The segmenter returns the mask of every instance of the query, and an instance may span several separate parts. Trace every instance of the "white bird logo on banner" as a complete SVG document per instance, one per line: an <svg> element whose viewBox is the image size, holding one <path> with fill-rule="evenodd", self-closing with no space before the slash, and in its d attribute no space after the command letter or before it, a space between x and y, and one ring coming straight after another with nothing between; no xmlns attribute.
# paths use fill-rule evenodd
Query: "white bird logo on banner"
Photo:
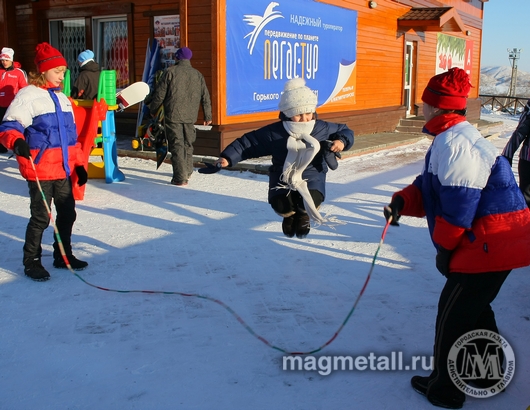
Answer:
<svg viewBox="0 0 530 410"><path fill-rule="evenodd" d="M247 24L255 27L251 32L247 34L244 38L250 36L249 42L246 49L250 49L250 53L252 56L253 49L258 36L264 27L271 21L278 18L283 18L280 11L273 11L274 8L280 4L276 2L271 2L267 7L263 15L264 16L254 15L244 15L243 21L247 22Z"/></svg>

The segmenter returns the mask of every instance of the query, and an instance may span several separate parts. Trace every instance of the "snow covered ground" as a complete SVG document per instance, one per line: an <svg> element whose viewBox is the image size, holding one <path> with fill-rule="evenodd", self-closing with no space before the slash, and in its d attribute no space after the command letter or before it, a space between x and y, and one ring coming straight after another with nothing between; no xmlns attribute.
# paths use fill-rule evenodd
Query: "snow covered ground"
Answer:
<svg viewBox="0 0 530 410"><path fill-rule="evenodd" d="M119 164L126 177L125 182L108 184L101 180L89 180L84 200L77 203L78 215L73 234L74 254L91 265L79 275L93 285L122 291L145 290L199 294L207 297L105 291L89 286L70 272L52 268L52 227L45 233L43 263L53 276L50 281L37 284L24 276L21 263L23 239L29 213L27 186L18 173L15 160L0 155L0 244L3 256L0 268L0 410L51 409L429 409L434 408L410 387L410 377L428 371L337 371L326 376L314 371L282 371L282 354L256 338L226 309L210 299L218 299L235 311L255 333L285 351L312 351L327 342L342 324L362 289L384 228L382 209L396 190L411 182L421 169L421 161L429 144L427 139L412 145L341 160L339 169L328 174L327 199L321 210L346 222L332 230L328 227L313 229L306 240L284 238L279 220L266 202L267 176L244 172L223 171L213 175L194 174L187 189L169 185L170 165L164 164L157 172L153 161L120 157ZM437 300L445 279L434 268L435 253L423 219L402 218L400 228L390 227L367 288L351 318L337 338L316 355L389 356L399 351L407 361L413 355L431 355ZM515 377L505 393L486 399L467 398L465 409L526 409L530 404L530 357L527 350L530 337L530 267L513 271L493 305L501 332L517 355ZM517 118L484 113L483 118L504 119L504 125L497 127L500 137L492 141L501 150L516 125Z"/></svg>

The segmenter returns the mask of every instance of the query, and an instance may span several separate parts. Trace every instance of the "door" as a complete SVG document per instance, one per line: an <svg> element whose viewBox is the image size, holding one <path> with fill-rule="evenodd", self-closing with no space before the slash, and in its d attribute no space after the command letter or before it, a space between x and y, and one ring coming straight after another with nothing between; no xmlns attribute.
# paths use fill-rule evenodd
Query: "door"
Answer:
<svg viewBox="0 0 530 410"><path fill-rule="evenodd" d="M404 100L403 102L406 108L406 117L416 116L415 103L415 75L414 75L416 63L416 51L415 42L411 41L406 41L405 49L404 64L404 93L403 91Z"/></svg>

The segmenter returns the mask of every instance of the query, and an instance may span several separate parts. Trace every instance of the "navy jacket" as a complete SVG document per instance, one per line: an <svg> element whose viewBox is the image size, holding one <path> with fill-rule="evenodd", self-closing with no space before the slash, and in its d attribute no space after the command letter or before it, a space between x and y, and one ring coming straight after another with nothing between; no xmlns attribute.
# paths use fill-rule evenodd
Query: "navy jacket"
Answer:
<svg viewBox="0 0 530 410"><path fill-rule="evenodd" d="M245 134L231 143L221 154L233 166L244 160L268 156L272 156L272 164L270 168L269 189L269 201L275 195L286 194L286 189L277 189L285 160L287 156L287 140L290 136L283 126L282 120ZM313 130L310 134L319 141L340 139L345 145L344 151L351 148L354 141L354 133L345 125L316 120ZM322 148L303 173L302 177L307 180L308 188L312 190L318 190L325 197L325 182L328 169L324 156L326 148Z"/></svg>

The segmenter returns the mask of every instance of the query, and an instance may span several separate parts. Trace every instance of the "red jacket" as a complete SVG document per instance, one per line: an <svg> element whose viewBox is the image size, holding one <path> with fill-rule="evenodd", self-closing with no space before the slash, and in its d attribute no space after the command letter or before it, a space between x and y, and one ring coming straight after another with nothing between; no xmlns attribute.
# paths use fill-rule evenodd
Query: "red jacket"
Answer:
<svg viewBox="0 0 530 410"><path fill-rule="evenodd" d="M5 119L0 125L0 143L9 149L13 150L15 141L19 138L23 138L29 145L39 180L55 180L68 178L77 166L84 165L83 153L77 139L76 127L72 107L72 102L61 92L56 93L61 108L62 124L59 123L56 108L48 90L30 84L18 93L6 112ZM23 157L17 155L20 173L26 180L35 181L36 177L30 161Z"/></svg>
<svg viewBox="0 0 530 410"><path fill-rule="evenodd" d="M21 66L19 62L14 62L7 70L0 66L0 107L6 108L8 107L18 91L22 88L28 85L26 73L20 68Z"/></svg>

